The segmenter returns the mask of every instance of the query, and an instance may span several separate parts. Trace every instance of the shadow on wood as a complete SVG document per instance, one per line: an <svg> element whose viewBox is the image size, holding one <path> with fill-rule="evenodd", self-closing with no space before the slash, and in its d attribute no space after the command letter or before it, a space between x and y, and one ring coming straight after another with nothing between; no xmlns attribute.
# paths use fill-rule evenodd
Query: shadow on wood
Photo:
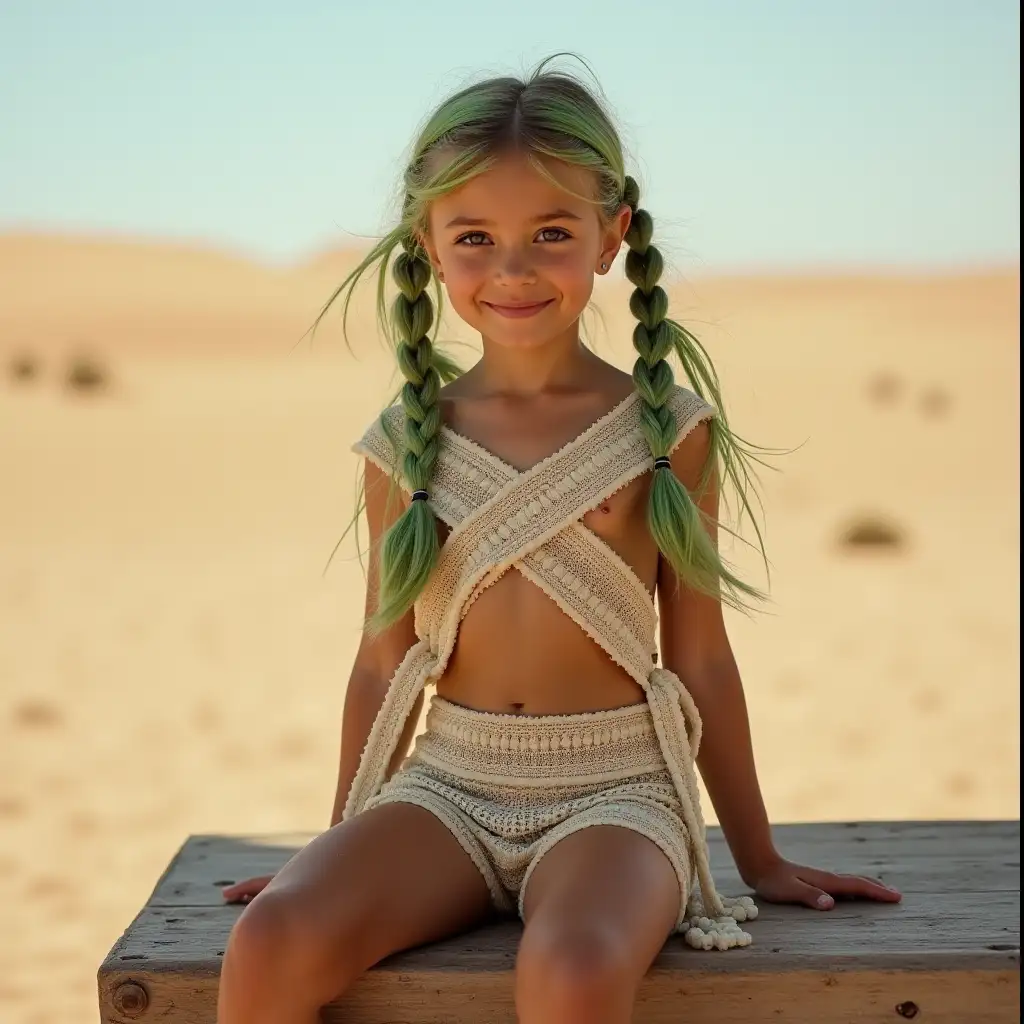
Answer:
<svg viewBox="0 0 1024 1024"><path fill-rule="evenodd" d="M749 927L755 942L750 948L723 952L694 952L678 939L670 939L642 985L634 1018L637 1024L801 1022L820 1024L895 1022L906 1019L981 1024L1019 1021L1019 822L839 823L777 826L776 835L783 854L801 862L880 878L905 893L901 905L840 904L828 913L761 904L761 915ZM311 836L265 837L193 836L186 842L157 885L149 901L112 950L99 970L99 1002L103 1024L158 1021L164 1024L214 1024L220 962L229 932L242 907L223 905L219 887L249 876L273 873ZM340 1000L323 1011L323 1020L332 1024L513 1024L512 972L520 927L506 920L448 940L393 956L369 972ZM721 891L735 896L744 892L719 829L709 829L711 859Z"/></svg>

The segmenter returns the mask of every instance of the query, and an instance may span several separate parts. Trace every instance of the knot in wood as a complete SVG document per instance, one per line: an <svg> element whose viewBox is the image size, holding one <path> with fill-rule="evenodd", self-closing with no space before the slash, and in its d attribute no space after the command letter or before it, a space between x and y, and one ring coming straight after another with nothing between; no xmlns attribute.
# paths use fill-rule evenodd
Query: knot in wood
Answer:
<svg viewBox="0 0 1024 1024"><path fill-rule="evenodd" d="M896 1005L896 1012L902 1017L908 1019L913 1019L919 1014L919 1006L914 1001L906 1001Z"/></svg>
<svg viewBox="0 0 1024 1024"><path fill-rule="evenodd" d="M140 1017L147 1009L149 1004L148 993L140 984L133 982L124 982L117 987L113 995L113 1005L117 1012L129 1017Z"/></svg>

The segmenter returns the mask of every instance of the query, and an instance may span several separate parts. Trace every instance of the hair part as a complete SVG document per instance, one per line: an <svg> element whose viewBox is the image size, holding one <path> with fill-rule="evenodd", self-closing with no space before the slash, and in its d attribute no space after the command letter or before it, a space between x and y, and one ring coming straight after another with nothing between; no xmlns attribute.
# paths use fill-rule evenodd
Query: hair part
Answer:
<svg viewBox="0 0 1024 1024"><path fill-rule="evenodd" d="M391 439L401 457L395 464L411 491L427 490L439 452L440 414L438 396L441 386L461 374L457 364L436 349L436 324L443 306L443 293L421 241L427 235L430 203L490 169L505 152L525 153L538 171L562 189L543 162L552 159L594 171L597 196L582 197L597 204L602 219L609 222L626 202L633 216L627 235L626 276L635 287L629 305L637 321L632 340L638 355L631 374L643 402L641 426L654 458L670 454L678 438L678 426L668 401L675 383L669 357L676 355L694 391L717 408L710 425L710 452L700 485L703 491L715 473L739 495L739 516L749 515L763 556L765 545L750 502L755 462L764 465L755 448L730 430L714 365L698 339L668 315L668 296L659 283L665 262L652 242L653 219L640 205L639 185L626 171L621 139L602 102L573 75L549 68L549 57L527 78L497 77L466 87L445 100L428 119L414 143L404 176L400 219L338 287L318 315L314 329L335 301L343 296L343 332L347 341L347 317L354 289L364 275L377 268L376 311L381 328L393 345L405 382L400 392L405 421L403 437ZM764 595L734 574L722 560L694 497L669 469L654 472L647 519L653 538L683 584L742 610ZM413 501L385 535L381 552L377 610L366 625L375 634L399 620L413 605L432 574L440 552L436 517L428 501ZM389 265L397 293L389 304L387 282Z"/></svg>

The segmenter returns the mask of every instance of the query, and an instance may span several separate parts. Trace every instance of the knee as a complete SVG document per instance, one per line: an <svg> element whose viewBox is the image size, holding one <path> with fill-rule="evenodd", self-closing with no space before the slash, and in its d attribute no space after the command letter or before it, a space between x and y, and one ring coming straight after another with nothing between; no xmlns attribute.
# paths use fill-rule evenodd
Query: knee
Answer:
<svg viewBox="0 0 1024 1024"><path fill-rule="evenodd" d="M232 928L225 953L225 968L235 976L244 975L250 984L262 981L270 983L284 975L291 975L307 960L308 948L313 942L309 922L301 923L298 901L289 893L270 890L262 893L246 907Z"/></svg>
<svg viewBox="0 0 1024 1024"><path fill-rule="evenodd" d="M626 944L610 929L566 924L560 927L526 929L516 962L516 1001L523 1020L550 1021L565 1024L627 1019L633 1001L635 985L633 965Z"/></svg>
<svg viewBox="0 0 1024 1024"><path fill-rule="evenodd" d="M301 897L286 891L269 890L262 893L246 907L231 931L224 958L224 974L250 990L275 989L284 986L316 990L344 982L358 943L345 941L345 929L336 922L329 932L319 924L316 912Z"/></svg>

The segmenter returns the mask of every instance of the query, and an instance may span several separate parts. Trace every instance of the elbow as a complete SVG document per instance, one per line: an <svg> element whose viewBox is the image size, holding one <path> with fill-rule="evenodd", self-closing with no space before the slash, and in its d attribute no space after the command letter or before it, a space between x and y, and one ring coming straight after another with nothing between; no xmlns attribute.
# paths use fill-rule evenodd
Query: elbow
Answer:
<svg viewBox="0 0 1024 1024"><path fill-rule="evenodd" d="M675 673L692 696L699 702L701 698L720 693L734 685L739 679L738 669L735 661L730 652L715 656L681 659L665 666Z"/></svg>
<svg viewBox="0 0 1024 1024"><path fill-rule="evenodd" d="M357 668L350 674L345 695L345 704L347 709L356 706L361 708L376 707L382 704L387 692L389 679L382 674L367 668L361 669Z"/></svg>

